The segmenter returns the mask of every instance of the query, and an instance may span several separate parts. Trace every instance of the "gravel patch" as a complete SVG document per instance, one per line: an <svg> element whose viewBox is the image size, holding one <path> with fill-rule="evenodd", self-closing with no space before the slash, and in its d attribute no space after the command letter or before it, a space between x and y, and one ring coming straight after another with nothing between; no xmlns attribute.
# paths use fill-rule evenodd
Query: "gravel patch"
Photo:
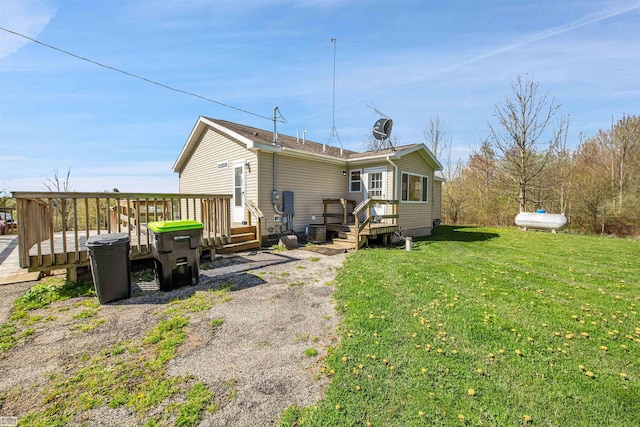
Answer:
<svg viewBox="0 0 640 427"><path fill-rule="evenodd" d="M188 297L197 291L225 287L231 287L231 300L192 317L186 330L187 338L168 367L167 376L190 376L205 383L214 394L218 410L204 415L200 426L252 426L273 424L285 408L293 404L304 406L312 404L320 399L327 380L319 374L322 359L330 345L336 345L337 338L335 332L338 320L332 301L333 279L346 258L346 254L325 255L306 250L276 251L260 251L220 257L201 267L199 284L168 292L148 291L154 287L154 282L140 282L133 285L133 298L99 307L95 318L104 319L104 323L89 332L80 333L73 327L88 320L74 318L80 298L56 303L49 308L37 310L31 315L55 316L55 320L35 324L36 333L25 343L0 356L0 406L0 414L7 416L24 416L41 400L41 391L50 373L70 372L77 368L79 358L98 354L103 349L123 340L141 339L159 320L154 314L165 309L168 302L176 298ZM74 420L75 425L128 425L145 424L126 409L99 407L83 413ZM6 320L14 298L27 288L23 283L21 287L0 287L0 320ZM310 347L317 349L320 356L308 358L303 352ZM220 326L212 328L211 320L223 320Z"/></svg>

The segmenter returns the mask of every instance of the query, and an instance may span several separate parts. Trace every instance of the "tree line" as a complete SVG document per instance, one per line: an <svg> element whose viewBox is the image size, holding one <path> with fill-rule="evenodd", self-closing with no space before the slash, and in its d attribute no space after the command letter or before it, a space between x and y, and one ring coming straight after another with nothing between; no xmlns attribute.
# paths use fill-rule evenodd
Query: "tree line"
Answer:
<svg viewBox="0 0 640 427"><path fill-rule="evenodd" d="M581 133L577 142L572 149L566 141L571 117L562 113L554 99L540 92L538 83L527 76L517 78L511 85L512 93L503 102L496 104L486 137L464 162L451 160L451 138L446 136L439 117L431 118L424 130L425 142L443 163L442 213L443 221L448 224L476 224L486 226L513 226L515 215L519 212L543 209L549 212L565 214L569 218L570 227L579 231L624 236L640 236L640 116L623 114L621 118L613 118L610 127L588 136Z"/></svg>

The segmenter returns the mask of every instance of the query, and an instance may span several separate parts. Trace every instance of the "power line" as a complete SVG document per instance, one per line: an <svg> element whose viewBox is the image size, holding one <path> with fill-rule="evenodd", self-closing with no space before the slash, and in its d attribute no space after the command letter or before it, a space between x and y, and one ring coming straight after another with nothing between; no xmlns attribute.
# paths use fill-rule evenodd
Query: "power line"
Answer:
<svg viewBox="0 0 640 427"><path fill-rule="evenodd" d="M194 97L228 108L248 114L271 121L273 121L273 117L268 117L239 108L201 95L176 88L155 81L123 70L118 68L101 63L78 55L54 46L48 44L20 33L19 33L0 26L0 30L10 33L29 40L43 46L57 51L73 57L113 71L156 85L169 90Z"/></svg>

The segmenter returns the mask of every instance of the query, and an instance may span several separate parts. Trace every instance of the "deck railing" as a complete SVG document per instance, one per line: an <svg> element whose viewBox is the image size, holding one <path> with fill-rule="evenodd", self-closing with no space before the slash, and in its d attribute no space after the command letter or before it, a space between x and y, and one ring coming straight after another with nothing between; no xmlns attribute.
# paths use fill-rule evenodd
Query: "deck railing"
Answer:
<svg viewBox="0 0 640 427"><path fill-rule="evenodd" d="M152 221L184 219L193 219L204 223L202 247L213 248L221 246L228 242L231 234L230 195L191 194L112 193L44 192L12 192L16 202L20 266L35 271L74 267L87 264L86 241L92 235L113 232L129 233L131 245L131 259L151 257L150 237L145 224Z"/></svg>
<svg viewBox="0 0 640 427"><path fill-rule="evenodd" d="M366 227L370 226L375 221L382 223L391 227L396 227L398 224L398 206L399 202L398 200L376 199L366 199L356 206L353 212L355 217L356 247L357 251L361 245L361 235ZM379 214L374 210L384 207L385 213L387 210L386 205L392 206L392 214ZM364 211L364 220L360 222L360 216Z"/></svg>
<svg viewBox="0 0 640 427"><path fill-rule="evenodd" d="M262 222L264 219L264 215L262 212L255 204L252 200L246 200L245 204L246 208L247 226L254 226L253 221L255 218L256 236L256 240L261 241L262 227Z"/></svg>
<svg viewBox="0 0 640 427"><path fill-rule="evenodd" d="M337 218L340 223L344 224L348 224L353 211L355 210L355 201L346 199L323 199L324 210L323 215L324 225L332 224L328 221L332 218ZM340 209L340 213L334 212L330 212L330 207L339 205Z"/></svg>

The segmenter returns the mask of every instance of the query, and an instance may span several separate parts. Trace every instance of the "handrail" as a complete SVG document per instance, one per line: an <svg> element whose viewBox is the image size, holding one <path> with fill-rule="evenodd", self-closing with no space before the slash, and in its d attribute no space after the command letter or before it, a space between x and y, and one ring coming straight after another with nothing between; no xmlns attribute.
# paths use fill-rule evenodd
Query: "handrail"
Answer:
<svg viewBox="0 0 640 427"><path fill-rule="evenodd" d="M390 204L395 205L399 204L399 200L387 199L374 199L370 198L364 200L357 205L354 209L353 214L358 215L367 207L371 206L371 204Z"/></svg>
<svg viewBox="0 0 640 427"><path fill-rule="evenodd" d="M246 200L245 202L247 207L253 215L254 215L258 218L264 218L264 214L262 212L255 204L252 200Z"/></svg>
<svg viewBox="0 0 640 427"><path fill-rule="evenodd" d="M193 219L204 223L202 246L214 248L229 243L231 235L231 195L180 193L59 192L13 192L12 196L16 199L20 266L31 271L71 268L87 264L86 240L93 235L112 232L120 232L129 234L132 259L151 257L150 236L146 229L146 223L160 220Z"/></svg>
<svg viewBox="0 0 640 427"><path fill-rule="evenodd" d="M252 215L256 217L257 222L256 227L256 240L261 241L262 237L261 233L262 231L262 221L265 217L261 210L257 207L253 201L249 199L245 200L245 205L247 209L248 225L251 226L252 224Z"/></svg>
<svg viewBox="0 0 640 427"><path fill-rule="evenodd" d="M352 214L355 216L356 250L360 248L360 236L364 229L371 224L374 215L372 215L371 209L373 205L393 205L393 214L378 215L385 219L393 219L389 226L397 226L399 216L398 213L398 206L399 202L398 200L384 199L366 199L357 205ZM362 212L365 212L365 217L361 224L359 217Z"/></svg>

